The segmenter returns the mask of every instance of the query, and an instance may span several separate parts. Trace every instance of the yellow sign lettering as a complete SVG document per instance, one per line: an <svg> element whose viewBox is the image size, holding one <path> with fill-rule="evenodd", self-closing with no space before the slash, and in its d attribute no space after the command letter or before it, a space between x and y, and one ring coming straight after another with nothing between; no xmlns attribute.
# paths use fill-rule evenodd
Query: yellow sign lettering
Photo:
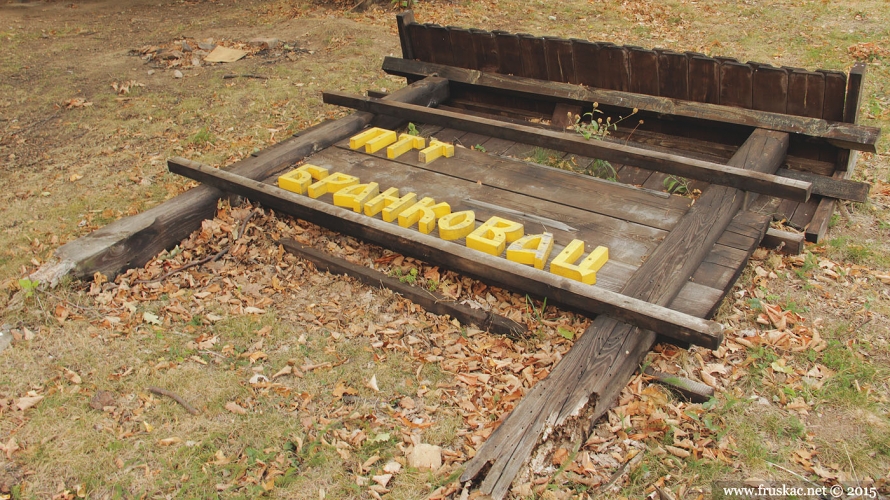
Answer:
<svg viewBox="0 0 890 500"><path fill-rule="evenodd" d="M443 202L436 204L433 198L425 197L424 198L402 211L398 216L398 222L400 226L408 228L417 223L419 231L425 234L429 234L436 225L436 220L441 217L450 213L451 209L449 203Z"/></svg>
<svg viewBox="0 0 890 500"><path fill-rule="evenodd" d="M359 178L354 176L336 172L312 184L308 188L308 195L312 198L318 198L327 193L334 193L342 189L355 185L359 183Z"/></svg>
<svg viewBox="0 0 890 500"><path fill-rule="evenodd" d="M341 189L335 192L333 196L334 205L343 207L352 208L356 213L361 213L368 200L379 194L379 184L375 182L367 184L359 184Z"/></svg>
<svg viewBox="0 0 890 500"><path fill-rule="evenodd" d="M425 146L425 139L420 136L416 136L408 134L401 134L398 141L387 147L387 158L393 159L413 149L423 149Z"/></svg>
<svg viewBox="0 0 890 500"><path fill-rule="evenodd" d="M475 228L475 215L474 211L467 210L453 213L440 217L438 221L439 235L441 239L448 240L455 240L468 236Z"/></svg>
<svg viewBox="0 0 890 500"><path fill-rule="evenodd" d="M470 233L466 238L467 247L487 253L491 255L499 256L504 250L506 243L515 241L523 236L524 232L524 227L522 224L507 220L497 216L493 216L480 226Z"/></svg>
<svg viewBox="0 0 890 500"><path fill-rule="evenodd" d="M522 264L531 265L538 269L543 269L553 248L554 238L552 233L545 232L544 234L527 235L511 243L507 250L506 259Z"/></svg>
<svg viewBox="0 0 890 500"><path fill-rule="evenodd" d="M356 149L360 148L376 138L383 136L393 135L393 142L395 142L395 132L377 127L373 127L358 134L350 138L349 145L351 149Z"/></svg>
<svg viewBox="0 0 890 500"><path fill-rule="evenodd" d="M283 175L278 178L278 186L283 189L300 194L305 194L313 179L317 180L321 180L329 176L327 169L310 164L305 164Z"/></svg>
<svg viewBox="0 0 890 500"><path fill-rule="evenodd" d="M429 146L419 152L419 162L424 164L429 163L442 156L449 157L454 156L454 146L434 139L432 139Z"/></svg>
<svg viewBox="0 0 890 500"><path fill-rule="evenodd" d="M608 249L602 246L598 246L577 265L573 264L583 254L585 245L583 241L575 239L566 246L553 260L550 265L550 271L555 274L591 285L596 284L596 272L605 264L608 259Z"/></svg>

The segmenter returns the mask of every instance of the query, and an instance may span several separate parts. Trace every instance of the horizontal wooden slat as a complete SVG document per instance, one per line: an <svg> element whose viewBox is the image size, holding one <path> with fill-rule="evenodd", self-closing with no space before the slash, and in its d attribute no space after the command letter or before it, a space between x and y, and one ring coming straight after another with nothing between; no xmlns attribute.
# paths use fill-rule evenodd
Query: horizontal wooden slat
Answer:
<svg viewBox="0 0 890 500"><path fill-rule="evenodd" d="M876 153L875 145L880 134L880 128L860 126L852 124L750 109L652 96L612 90L588 88L577 85L469 70L450 66L386 57L383 64L384 71L401 76L412 77L437 75L452 81L528 96L538 96L555 100L568 100L581 103L597 102L601 104L642 110L656 113L766 129L798 134L819 138L839 147ZM541 73L546 73L546 68L542 68Z"/></svg>
<svg viewBox="0 0 890 500"><path fill-rule="evenodd" d="M600 159L616 163L633 165L653 170L768 195L803 201L809 198L811 184L764 173L748 171L725 165L682 157L603 140L586 140L578 136L477 117L470 117L457 113L430 108L392 103L378 99L361 97L338 93L323 93L324 102L385 115L398 116L403 119L452 127L543 147Z"/></svg>

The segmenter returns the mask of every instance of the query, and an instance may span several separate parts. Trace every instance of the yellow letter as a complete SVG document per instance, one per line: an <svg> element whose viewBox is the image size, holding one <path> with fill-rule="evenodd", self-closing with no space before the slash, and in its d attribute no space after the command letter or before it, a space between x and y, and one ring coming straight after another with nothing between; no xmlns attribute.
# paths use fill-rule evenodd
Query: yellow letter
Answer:
<svg viewBox="0 0 890 500"><path fill-rule="evenodd" d="M351 175L336 172L312 184L308 188L308 195L312 198L317 198L329 192L334 193L347 187L355 185L359 183L359 178Z"/></svg>
<svg viewBox="0 0 890 500"><path fill-rule="evenodd" d="M608 261L608 248L601 246L597 247L577 265L572 264L583 254L585 243L580 240L572 240L554 260L550 263L550 270L552 273L591 285L596 283L596 272Z"/></svg>
<svg viewBox="0 0 890 500"><path fill-rule="evenodd" d="M406 134L400 134L398 142L397 142L387 147L387 157L391 160L412 149L423 149L425 146L425 140L423 137Z"/></svg>
<svg viewBox="0 0 890 500"><path fill-rule="evenodd" d="M398 222L400 226L408 228L417 223L419 231L425 234L429 234L436 225L436 219L450 213L450 204L443 202L434 205L434 199L429 197L424 198L407 208L398 215Z"/></svg>
<svg viewBox="0 0 890 500"><path fill-rule="evenodd" d="M445 143L432 139L428 147L420 151L418 157L420 163L428 163L441 156L450 157L454 156L454 145Z"/></svg>
<svg viewBox="0 0 890 500"><path fill-rule="evenodd" d="M365 145L369 142L378 137L389 133L393 134L393 143L395 140L395 132L376 127L373 127L358 134L352 137L349 144L351 149L357 149Z"/></svg>
<svg viewBox="0 0 890 500"><path fill-rule="evenodd" d="M475 212L469 210L452 213L441 217L438 222L439 232L440 238L446 240L456 240L464 237L471 233L475 228Z"/></svg>
<svg viewBox="0 0 890 500"><path fill-rule="evenodd" d="M525 236L511 243L507 250L506 259L522 264L531 265L538 269L543 269L545 264L548 259L553 247L553 234L546 232L542 234Z"/></svg>
<svg viewBox="0 0 890 500"><path fill-rule="evenodd" d="M360 184L341 189L334 193L333 198L334 205L338 206L352 208L356 213L361 213L364 206L370 198L376 196L379 192L379 184L375 182L367 184Z"/></svg>
<svg viewBox="0 0 890 500"><path fill-rule="evenodd" d="M493 216L469 234L466 239L467 247L493 255L498 256L503 252L507 242L512 242L522 237L524 232L524 228L522 224L507 220L497 216Z"/></svg>
<svg viewBox="0 0 890 500"><path fill-rule="evenodd" d="M365 214L369 216L373 216L381 212L386 206L399 199L399 191L397 188L391 187L371 199L365 204L364 209Z"/></svg>
<svg viewBox="0 0 890 500"><path fill-rule="evenodd" d="M365 149L366 153L374 153L387 146L397 141L397 136L394 131L386 130L385 131L367 142L365 145Z"/></svg>
<svg viewBox="0 0 890 500"><path fill-rule="evenodd" d="M312 179L319 180L326 178L328 175L328 170L324 168L309 164L304 164L298 168L287 173L278 178L278 186L283 189L300 194L305 194L308 187L311 183Z"/></svg>

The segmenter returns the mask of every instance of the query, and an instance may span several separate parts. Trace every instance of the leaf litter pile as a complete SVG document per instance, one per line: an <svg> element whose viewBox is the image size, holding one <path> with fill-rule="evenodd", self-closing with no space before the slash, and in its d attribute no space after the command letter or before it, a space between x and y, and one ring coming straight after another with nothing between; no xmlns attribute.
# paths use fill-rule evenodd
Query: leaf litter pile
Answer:
<svg viewBox="0 0 890 500"><path fill-rule="evenodd" d="M216 216L174 249L110 282L98 274L86 293L93 299L84 306L59 298L50 312L58 322L87 320L91 335L105 344L168 332L163 356L108 369L105 379L91 377L95 368L61 366L49 381L22 394L0 394L0 416L20 427L52 394L72 394L81 406L104 415L94 427L114 440L160 449L202 450L199 479L186 474L158 482L164 465L114 457L115 474L144 477L160 491L186 493L193 478L219 492L256 494L294 487L314 469L320 477L339 476L341 483L312 484L319 496L344 497L343 482L376 499L392 493L399 497L466 498L466 486L455 481L464 462L469 460L531 386L546 376L588 326L585 318L294 219L247 206L233 207L221 202ZM582 443L558 447L545 457L537 457L513 485L516 497L546 493L548 499L616 493L635 480L645 482L649 496L702 494L697 475L685 475L679 484L670 472L700 461L745 475L737 441L726 429L725 413L711 411L716 401L697 405L680 400L649 377L638 373L623 390L616 405ZM660 372L701 380L729 397L746 398L804 419L819 401L812 395L836 375L820 362L801 363L794 353L818 353L826 348L818 320L810 323L798 313L770 302L762 285L787 268L813 268L812 287L857 286L890 279L860 266L844 268L813 256L785 258L759 249L750 285L736 291L724 319L728 340L717 351L658 344L645 363ZM446 295L458 302L497 313L529 326L528 337L514 339L490 334L429 312L391 292L373 290L345 277L324 276L277 244L283 237ZM254 422L264 419L279 427L259 447L233 431L226 440L206 435L199 424L184 427L176 423L186 418ZM821 483L830 484L851 479L835 457L823 457L811 438L792 453L795 469ZM0 450L9 460L47 444L13 434ZM175 390L152 387L113 390L134 373ZM57 498L73 498L86 491L75 477L56 491ZM237 388L210 388L189 380L237 379ZM12 332L18 343L49 332L21 326ZM20 469L18 477L27 489L29 471ZM869 393L874 388L855 382L857 390ZM641 466L646 450L653 464ZM753 390L743 381L757 378Z"/></svg>

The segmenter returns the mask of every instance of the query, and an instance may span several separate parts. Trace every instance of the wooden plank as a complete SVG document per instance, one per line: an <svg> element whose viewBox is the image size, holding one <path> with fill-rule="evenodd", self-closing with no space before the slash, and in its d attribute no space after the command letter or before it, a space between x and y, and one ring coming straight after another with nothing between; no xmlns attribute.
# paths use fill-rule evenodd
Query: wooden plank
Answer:
<svg viewBox="0 0 890 500"><path fill-rule="evenodd" d="M786 69L763 65L759 65L753 75L753 88L752 105L754 109L771 112L780 113L786 113L788 101L788 74Z"/></svg>
<svg viewBox="0 0 890 500"><path fill-rule="evenodd" d="M432 62L431 38L428 28L425 24L420 24L414 23L408 25L408 27L414 58L420 61Z"/></svg>
<svg viewBox="0 0 890 500"><path fill-rule="evenodd" d="M520 39L518 35L502 32L496 32L496 40L499 59L499 66L497 72L502 74L520 76L524 75L522 63Z"/></svg>
<svg viewBox="0 0 890 500"><path fill-rule="evenodd" d="M410 25L415 24L415 19L412 11L408 10L400 13L396 16L399 38L402 51L402 57L405 59L414 59L413 39L410 33Z"/></svg>
<svg viewBox="0 0 890 500"><path fill-rule="evenodd" d="M544 48L547 71L547 80L568 83L577 81L574 67L573 58L572 41L555 37L544 37Z"/></svg>
<svg viewBox="0 0 890 500"><path fill-rule="evenodd" d="M428 24L426 27L429 41L430 61L437 64L448 65L454 65L454 59L450 33L447 28L434 24Z"/></svg>
<svg viewBox="0 0 890 500"><path fill-rule="evenodd" d="M474 44L474 37L469 30L455 27L449 27L450 41L453 53L454 66L475 70L480 68L477 58L477 53Z"/></svg>
<svg viewBox="0 0 890 500"><path fill-rule="evenodd" d="M652 50L647 50L637 47L631 47L628 51L629 82L628 89L631 92L650 95L659 95L659 70L658 53Z"/></svg>
<svg viewBox="0 0 890 500"><path fill-rule="evenodd" d="M779 251L789 255L797 255L803 252L805 245L804 233L796 233L769 228L766 233L760 244L762 247Z"/></svg>
<svg viewBox="0 0 890 500"><path fill-rule="evenodd" d="M720 63L715 59L708 57L695 55L690 57L688 62L689 74L688 82L689 86L689 99L692 101L713 104L719 104L720 88Z"/></svg>
<svg viewBox="0 0 890 500"><path fill-rule="evenodd" d="M787 105L786 112L790 114L821 119L824 99L825 83L825 75L820 73L796 69L789 73Z"/></svg>
<svg viewBox="0 0 890 500"><path fill-rule="evenodd" d="M867 202L870 186L868 183L858 182L847 179L843 176L835 177L827 177L806 172L802 172L786 169L781 169L776 173L783 177L805 181L812 183L812 194L836 199L840 199L858 202Z"/></svg>
<svg viewBox="0 0 890 500"><path fill-rule="evenodd" d="M628 75L627 52L625 48L609 43L600 43L597 65L601 73L601 88L619 91L628 91Z"/></svg>
<svg viewBox="0 0 890 500"><path fill-rule="evenodd" d="M631 165L717 184L733 186L748 191L802 201L808 199L812 184L754 171L748 171L730 166L692 159L605 140L588 141L574 135L477 117L469 117L457 113L418 106L326 91L323 95L324 102L382 114L398 116L406 120L450 126L472 132L513 140L551 149L597 158L614 163Z"/></svg>
<svg viewBox="0 0 890 500"><path fill-rule="evenodd" d="M557 429L570 419L580 424L570 429L561 429L559 435L572 442L584 442L591 423L606 412L655 341L655 333L636 329L605 316L598 316L546 378L535 385L477 451L476 455L467 463L460 481L470 481L490 465L481 484L481 492L499 499L506 495L514 478L528 458L546 430ZM671 303L694 270L741 206L743 193L732 188L712 186L701 197L677 227L631 278L622 292L656 303ZM788 144L788 135L757 130L731 161L737 166L769 171L779 168Z"/></svg>
<svg viewBox="0 0 890 500"><path fill-rule="evenodd" d="M470 31L473 37L473 45L477 60L477 66L479 70L489 72L498 71L501 65L498 47L498 42L494 33L482 30L472 29Z"/></svg>
<svg viewBox="0 0 890 500"><path fill-rule="evenodd" d="M860 62L855 64L849 75L844 112L844 121L850 123L857 123L862 95L861 91L864 81L866 68L865 63ZM820 201L806 232L806 240L819 243L828 231L828 227L836 205L836 201L828 198L824 198ZM833 179L849 179L852 175L858 156L858 151L841 150L838 157L838 171L833 174Z"/></svg>
<svg viewBox="0 0 890 500"><path fill-rule="evenodd" d="M846 76L843 72L819 70L820 73L824 74L825 80L823 110L822 118L831 121L842 121L844 117L845 105L846 83Z"/></svg>
<svg viewBox="0 0 890 500"><path fill-rule="evenodd" d="M719 104L726 106L739 107L747 109L752 109L753 87L753 69L749 65L731 61L722 61L720 68L720 85Z"/></svg>
<svg viewBox="0 0 890 500"><path fill-rule="evenodd" d="M278 242L289 252L313 263L320 272L350 276L367 285L377 287L386 288L404 297L434 314L451 316L464 324L472 325L494 333L512 336L522 336L528 331L526 327L501 315L457 303L454 299L437 292L410 285L371 268L354 264L311 247L305 246L289 238L282 238Z"/></svg>
<svg viewBox="0 0 890 500"><path fill-rule="evenodd" d="M821 139L839 147L874 152L880 129L824 120L700 102L686 101L657 96L648 96L626 92L583 87L576 85L499 74L475 72L460 68L387 57L382 65L385 72L402 76L423 76L438 75L453 81L523 97L586 104L592 102L628 109L637 108L642 111L717 122L724 124L760 128L810 136ZM728 77L740 73L740 78L750 95L752 69L748 65L725 63L721 67L721 79L725 69ZM742 99L744 93L732 84L733 80L726 82L721 81L721 97L725 89L728 99L733 98L750 103L752 96ZM579 52L583 54L585 45L576 43L573 47L576 58L576 75L586 85L592 85L583 81L603 73L599 70L594 74L587 74L577 68ZM748 79L741 78L747 74Z"/></svg>
<svg viewBox="0 0 890 500"><path fill-rule="evenodd" d="M522 61L522 72L520 76L530 78L543 80L547 80L548 72L544 44L544 39L527 34L519 34L520 46L520 57Z"/></svg>
<svg viewBox="0 0 890 500"><path fill-rule="evenodd" d="M685 100L689 100L689 91L688 87L689 73L688 61L685 54L663 49L658 51L658 69L659 95L670 98Z"/></svg>
<svg viewBox="0 0 890 500"><path fill-rule="evenodd" d="M598 65L599 61L599 54L600 46L598 44L584 40L573 40L573 61L577 84L597 88L603 87L602 79L603 73Z"/></svg>
<svg viewBox="0 0 890 500"><path fill-rule="evenodd" d="M58 248L52 260L38 270L34 276L42 283L56 284L63 277L70 274L77 278L91 278L97 271L111 278L130 267L141 266L163 250L172 247L199 227L203 220L214 216L220 191L200 186L135 216L124 218ZM357 113L334 121L305 134L286 140L287 146L276 147L275 152L247 158L226 168L251 178L261 178L343 138L356 133L375 119L372 114ZM428 78L395 92L387 98L427 104L444 101L448 95L448 81L440 78ZM395 127L401 122L387 118L377 122L380 126Z"/></svg>
<svg viewBox="0 0 890 500"><path fill-rule="evenodd" d="M585 309L594 314L608 313L644 328L657 330L667 335L676 335L681 341L689 341L716 348L722 340L722 325L682 314L667 308L557 276L550 273L470 249L463 246L355 212L218 169L182 158L174 158L167 161L171 171L259 202L265 206L359 238L439 263L447 268L454 269L510 289L532 290L574 308Z"/></svg>

